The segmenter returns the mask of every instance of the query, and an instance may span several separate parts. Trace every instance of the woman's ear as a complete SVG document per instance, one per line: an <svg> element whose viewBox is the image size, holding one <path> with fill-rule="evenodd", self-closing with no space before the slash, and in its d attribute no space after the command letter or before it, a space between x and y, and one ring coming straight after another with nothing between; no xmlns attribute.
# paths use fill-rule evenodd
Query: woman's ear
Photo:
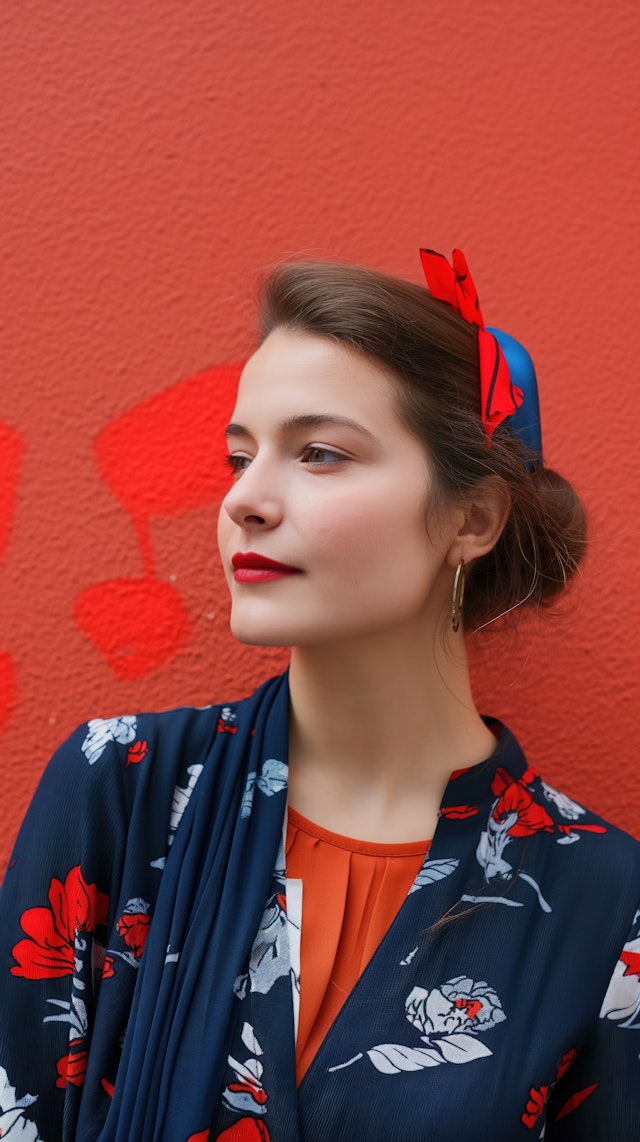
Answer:
<svg viewBox="0 0 640 1142"><path fill-rule="evenodd" d="M506 524L511 507L511 498L504 480L496 477L488 477L475 488L473 494L464 505L464 519L449 552L448 562L455 567L462 558L467 564L489 552L496 544Z"/></svg>

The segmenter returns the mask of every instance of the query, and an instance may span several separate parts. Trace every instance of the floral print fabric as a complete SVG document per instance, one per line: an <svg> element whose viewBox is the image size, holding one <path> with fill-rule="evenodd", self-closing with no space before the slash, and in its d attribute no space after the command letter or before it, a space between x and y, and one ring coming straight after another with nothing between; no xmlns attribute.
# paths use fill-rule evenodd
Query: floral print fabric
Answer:
<svg viewBox="0 0 640 1142"><path fill-rule="evenodd" d="M324 1039L298 1091L295 1085L294 1009L301 984L296 909L289 908L281 831L286 801L288 695L286 674L236 705L91 721L66 742L47 769L19 837L0 894L0 1137L48 1142L138 1139L142 1142L330 1142L343 1136L399 1142L511 1142L530 1139L635 1142L640 1135L640 845L540 780L505 729L493 759L451 776L433 843L402 908Z"/></svg>

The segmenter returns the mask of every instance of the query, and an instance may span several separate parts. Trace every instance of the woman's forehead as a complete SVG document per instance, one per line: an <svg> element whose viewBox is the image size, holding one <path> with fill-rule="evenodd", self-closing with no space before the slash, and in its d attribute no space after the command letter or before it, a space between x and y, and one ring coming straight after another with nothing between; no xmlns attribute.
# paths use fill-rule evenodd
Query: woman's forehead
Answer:
<svg viewBox="0 0 640 1142"><path fill-rule="evenodd" d="M375 434L374 424L380 430L395 422L398 428L403 428L396 414L394 385L382 368L369 358L344 345L319 336L276 328L249 359L241 376L233 418L234 422L263 413L277 416L284 423L296 417L313 419L330 418L349 420Z"/></svg>

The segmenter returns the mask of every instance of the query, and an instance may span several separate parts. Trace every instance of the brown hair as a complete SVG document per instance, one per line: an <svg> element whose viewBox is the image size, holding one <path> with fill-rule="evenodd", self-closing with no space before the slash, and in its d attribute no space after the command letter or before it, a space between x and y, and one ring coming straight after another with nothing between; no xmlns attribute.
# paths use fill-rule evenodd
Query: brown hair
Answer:
<svg viewBox="0 0 640 1142"><path fill-rule="evenodd" d="M539 464L530 472L525 448L503 424L496 429L488 446L480 415L477 330L419 286L368 269L335 263L295 263L278 266L267 278L261 292L261 319L263 338L278 327L322 336L366 355L397 379L398 415L411 432L423 442L434 473L437 503L466 496L489 477L509 496L510 510L506 526L492 551L472 563L468 570L464 607L466 629L481 626L523 604L534 608L551 602L575 574L586 549L585 509L566 480Z"/></svg>

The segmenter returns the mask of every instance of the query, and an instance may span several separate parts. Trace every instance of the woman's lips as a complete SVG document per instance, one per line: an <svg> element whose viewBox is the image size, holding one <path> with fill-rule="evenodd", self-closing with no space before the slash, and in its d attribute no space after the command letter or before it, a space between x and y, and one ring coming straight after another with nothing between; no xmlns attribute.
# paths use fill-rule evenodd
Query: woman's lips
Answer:
<svg viewBox="0 0 640 1142"><path fill-rule="evenodd" d="M255 553L237 553L233 555L231 562L234 569L234 579L239 582L250 583L262 583L294 575L300 573L299 569L270 559Z"/></svg>

